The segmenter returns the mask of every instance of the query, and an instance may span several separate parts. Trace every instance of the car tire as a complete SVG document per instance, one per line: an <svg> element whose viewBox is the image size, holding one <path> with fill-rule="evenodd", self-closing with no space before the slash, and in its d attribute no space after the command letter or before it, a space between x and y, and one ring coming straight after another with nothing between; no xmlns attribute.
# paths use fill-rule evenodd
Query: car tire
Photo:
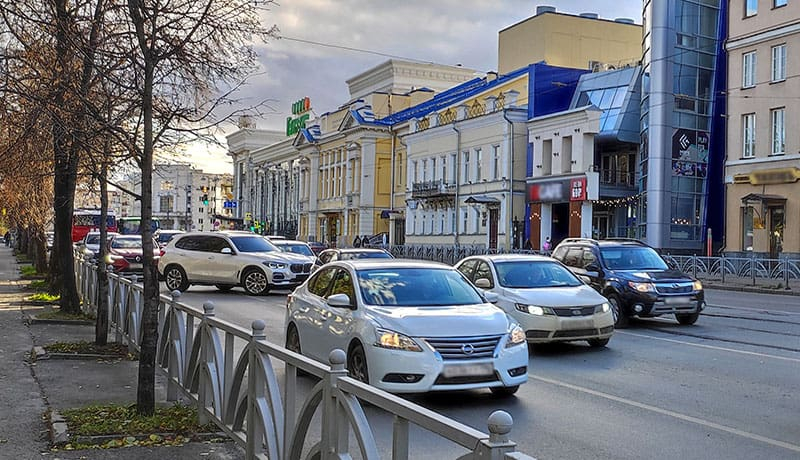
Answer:
<svg viewBox="0 0 800 460"><path fill-rule="evenodd" d="M349 376L364 383L369 384L369 377L367 360L363 346L359 343L354 343L350 348L347 357L347 365Z"/></svg>
<svg viewBox="0 0 800 460"><path fill-rule="evenodd" d="M587 340L589 344L592 348L597 348L604 347L609 343L610 339L610 338L601 339L595 338L596 339L591 339Z"/></svg>
<svg viewBox="0 0 800 460"><path fill-rule="evenodd" d="M168 265L164 271L165 284L170 292L176 290L184 292L189 288L190 284L186 273L184 269L177 265Z"/></svg>
<svg viewBox="0 0 800 460"><path fill-rule="evenodd" d="M691 325L695 324L699 317L700 311L695 313L685 314L675 314L676 319L680 325Z"/></svg>
<svg viewBox="0 0 800 460"><path fill-rule="evenodd" d="M611 307L612 312L614 319L614 324L615 328L619 329L626 328L629 323L629 317L625 314L622 302L620 298L617 294L612 293L607 296L607 299Z"/></svg>
<svg viewBox="0 0 800 460"><path fill-rule="evenodd" d="M269 292L270 288L266 274L258 268L247 268L242 275L242 286L249 295L258 296L267 294Z"/></svg>
<svg viewBox="0 0 800 460"><path fill-rule="evenodd" d="M225 292L229 291L235 286L231 285L228 285L218 284L214 286L220 291Z"/></svg>
<svg viewBox="0 0 800 460"><path fill-rule="evenodd" d="M287 329L286 334L286 340L285 347L289 350L302 355L302 351L301 344L299 334L295 325L290 323ZM307 372L297 367L297 376L305 376L312 375Z"/></svg>
<svg viewBox="0 0 800 460"><path fill-rule="evenodd" d="M519 390L519 385L514 385L516 386L492 387L491 386L490 390L495 396L502 397L508 397L513 395Z"/></svg>

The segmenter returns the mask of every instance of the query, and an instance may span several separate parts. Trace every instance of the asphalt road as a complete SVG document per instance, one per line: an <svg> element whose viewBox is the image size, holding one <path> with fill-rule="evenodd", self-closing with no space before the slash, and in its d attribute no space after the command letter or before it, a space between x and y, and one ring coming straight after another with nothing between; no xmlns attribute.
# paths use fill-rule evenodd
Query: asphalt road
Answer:
<svg viewBox="0 0 800 460"><path fill-rule="evenodd" d="M518 443L518 450L541 459L726 459L737 458L800 459L800 297L769 295L722 291L707 291L709 306L695 326L680 326L671 318L636 321L627 329L617 331L606 349L593 349L582 343L538 347L530 353L529 380L514 397L499 400L486 391L461 392L407 397L408 399L486 432L486 417L495 409L505 409L515 418L511 438ZM248 296L239 288L224 294L212 288L193 287L182 296L181 301L198 306L207 300L213 300L217 316L249 329L253 319L264 319L268 341L284 344L283 324L287 291L277 291L261 298ZM412 459L453 458L464 451L418 429L412 429ZM367 407L374 433L381 446L391 446L392 416Z"/></svg>

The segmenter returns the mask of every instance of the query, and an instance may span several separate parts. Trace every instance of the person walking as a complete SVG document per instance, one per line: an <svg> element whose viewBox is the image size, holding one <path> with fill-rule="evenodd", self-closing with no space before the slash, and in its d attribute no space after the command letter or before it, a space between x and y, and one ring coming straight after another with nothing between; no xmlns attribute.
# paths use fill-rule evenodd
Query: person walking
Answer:
<svg viewBox="0 0 800 460"><path fill-rule="evenodd" d="M353 247L355 248L359 248L361 245L361 237L357 235L356 236L353 241Z"/></svg>
<svg viewBox="0 0 800 460"><path fill-rule="evenodd" d="M6 231L4 235L4 242L6 247L9 247L11 238L11 235L9 231Z"/></svg>
<svg viewBox="0 0 800 460"><path fill-rule="evenodd" d="M366 235L365 234L362 238L361 245L363 247L369 247L369 237Z"/></svg>
<svg viewBox="0 0 800 460"><path fill-rule="evenodd" d="M546 237L546 239L542 247L543 251L548 252L551 250L551 244L550 237Z"/></svg>

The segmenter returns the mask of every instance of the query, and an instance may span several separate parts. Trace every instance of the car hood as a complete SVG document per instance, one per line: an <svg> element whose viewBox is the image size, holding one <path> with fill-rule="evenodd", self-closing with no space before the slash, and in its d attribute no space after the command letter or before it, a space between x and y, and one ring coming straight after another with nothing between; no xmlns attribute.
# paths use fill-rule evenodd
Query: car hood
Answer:
<svg viewBox="0 0 800 460"><path fill-rule="evenodd" d="M381 327L405 334L412 337L439 337L493 335L504 335L508 330L510 320L503 311L491 304L479 304L475 305L423 307L369 307L370 314L376 323Z"/></svg>
<svg viewBox="0 0 800 460"><path fill-rule="evenodd" d="M605 302L605 298L587 284L575 287L529 288L531 289L503 288L495 291L505 300L516 303L554 307L583 306L597 305Z"/></svg>
<svg viewBox="0 0 800 460"><path fill-rule="evenodd" d="M617 271L618 274L624 274L628 279L636 280L658 282L670 282L689 281L693 279L690 276L682 272L675 270L628 270L626 271Z"/></svg>
<svg viewBox="0 0 800 460"><path fill-rule="evenodd" d="M298 263L302 264L309 263L313 263L314 259L308 256L293 253L278 251L274 251L270 252L263 252L245 253L245 254L266 260L285 263Z"/></svg>

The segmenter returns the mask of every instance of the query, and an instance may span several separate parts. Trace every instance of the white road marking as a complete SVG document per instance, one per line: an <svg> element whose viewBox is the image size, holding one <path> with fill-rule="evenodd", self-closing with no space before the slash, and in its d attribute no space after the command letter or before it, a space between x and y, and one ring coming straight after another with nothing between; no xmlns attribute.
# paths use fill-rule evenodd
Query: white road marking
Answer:
<svg viewBox="0 0 800 460"><path fill-rule="evenodd" d="M734 349L684 341L635 333L624 331L616 330L614 334L620 334L674 343L709 349L755 356L800 363L800 359L780 356L761 353Z"/></svg>
<svg viewBox="0 0 800 460"><path fill-rule="evenodd" d="M800 445L793 444L737 429L691 416L626 399L609 394L583 387L555 380L528 374L529 378L554 385L559 386L617 402L623 404L675 418L735 435L754 440L800 453Z"/></svg>

